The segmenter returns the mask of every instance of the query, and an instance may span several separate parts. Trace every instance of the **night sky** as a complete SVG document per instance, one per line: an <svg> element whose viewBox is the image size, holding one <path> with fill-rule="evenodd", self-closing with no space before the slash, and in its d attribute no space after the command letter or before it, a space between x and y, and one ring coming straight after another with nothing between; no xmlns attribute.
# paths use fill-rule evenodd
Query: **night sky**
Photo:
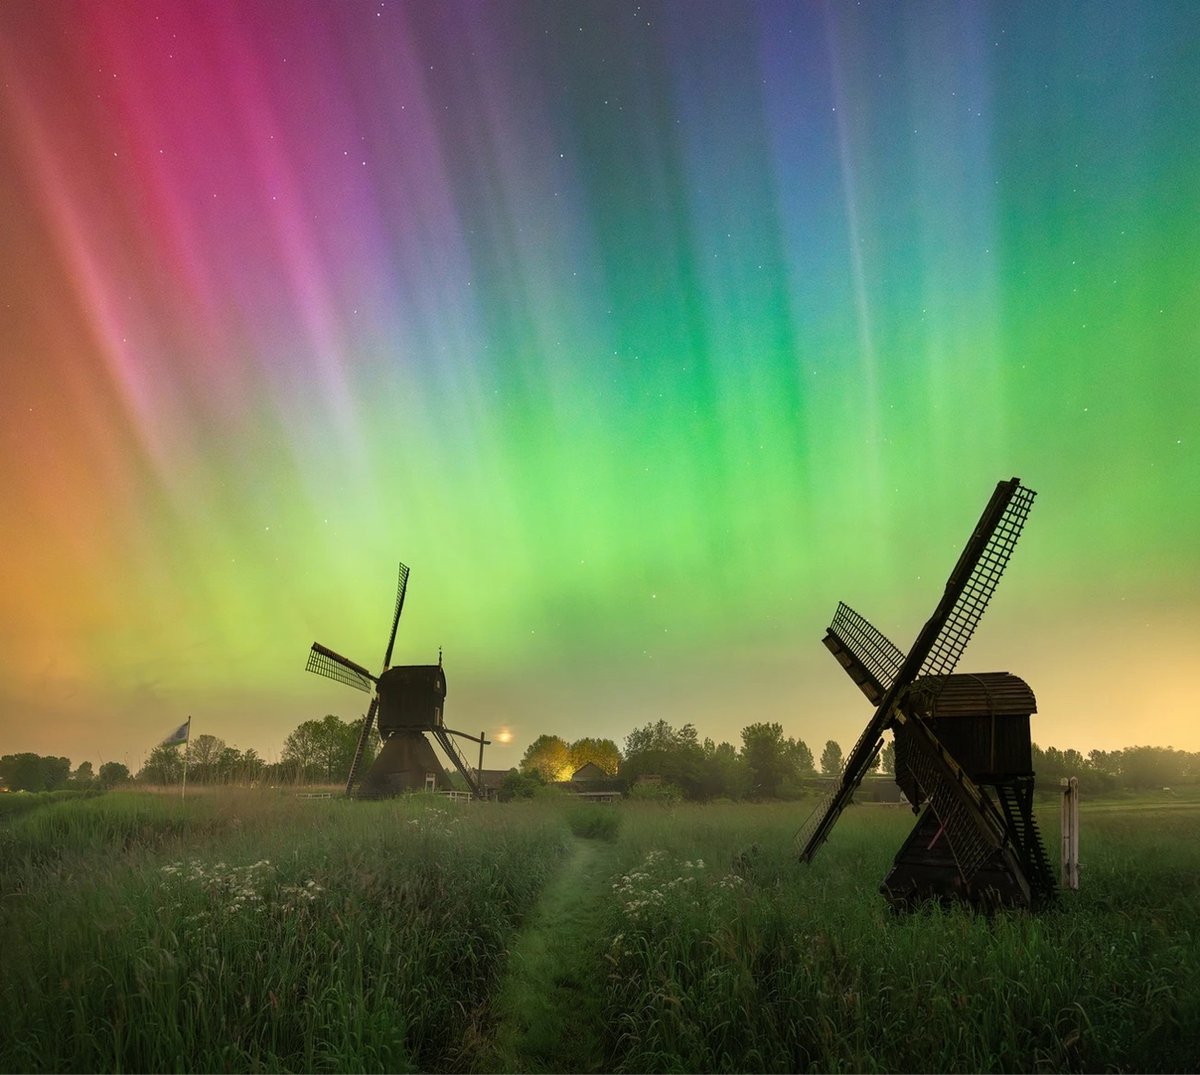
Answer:
<svg viewBox="0 0 1200 1075"><path fill-rule="evenodd" d="M5 1L0 12L0 749L139 763L180 721L271 758L302 719L360 716L367 696L303 672L313 639L375 668L387 642L399 559L413 569L394 660L428 664L445 647L448 726L514 734L485 764L510 766L538 733L616 738L659 717L735 743L744 724L771 719L818 750L832 736L848 749L870 711L819 641L839 599L847 601L905 649L917 635L994 484L1015 474L1040 493L1013 562L959 670L1017 672L1038 694L1037 742L1087 750L1145 743L1200 750L1192 687L1200 645L1200 5L1189 3L590 3Z"/></svg>

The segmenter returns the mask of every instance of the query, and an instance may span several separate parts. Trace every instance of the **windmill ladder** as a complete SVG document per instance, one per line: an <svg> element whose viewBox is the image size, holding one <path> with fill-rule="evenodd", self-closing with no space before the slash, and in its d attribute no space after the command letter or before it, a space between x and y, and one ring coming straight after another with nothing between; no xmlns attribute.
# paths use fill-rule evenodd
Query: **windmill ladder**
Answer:
<svg viewBox="0 0 1200 1075"><path fill-rule="evenodd" d="M366 744L371 734L378 706L378 698L376 695L372 700L364 719L364 724L359 736L347 779L345 794L349 797L352 793Z"/></svg>
<svg viewBox="0 0 1200 1075"><path fill-rule="evenodd" d="M430 730L465 780L469 789L474 796L478 798L482 796L482 789L478 775L470 767L452 739L448 730L440 726L436 726Z"/></svg>

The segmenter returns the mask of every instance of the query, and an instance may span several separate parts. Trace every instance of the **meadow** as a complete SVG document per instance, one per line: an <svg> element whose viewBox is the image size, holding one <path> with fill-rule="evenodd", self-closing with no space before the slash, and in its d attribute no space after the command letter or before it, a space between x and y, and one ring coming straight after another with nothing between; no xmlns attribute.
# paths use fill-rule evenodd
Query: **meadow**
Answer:
<svg viewBox="0 0 1200 1075"><path fill-rule="evenodd" d="M375 804L262 790L178 796L123 791L85 799L21 796L22 806L0 809L0 1065L3 1071L1174 1071L1200 1068L1200 795L1170 794L1083 802L1081 888L1048 913L980 915L936 908L895 917L876 888L912 819L908 811L876 805L850 808L811 867L798 864L791 841L806 804L602 805L562 802L460 804L425 795ZM1059 826L1052 801L1041 820L1053 856Z"/></svg>

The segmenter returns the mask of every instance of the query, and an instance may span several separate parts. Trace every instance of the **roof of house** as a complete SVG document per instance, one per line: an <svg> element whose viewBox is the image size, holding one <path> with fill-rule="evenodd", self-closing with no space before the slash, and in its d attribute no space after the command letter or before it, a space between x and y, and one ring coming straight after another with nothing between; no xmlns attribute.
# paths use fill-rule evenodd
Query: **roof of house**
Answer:
<svg viewBox="0 0 1200 1075"><path fill-rule="evenodd" d="M505 776L514 769L483 769L479 771L479 777L481 785L486 788L499 788Z"/></svg>
<svg viewBox="0 0 1200 1075"><path fill-rule="evenodd" d="M570 778L571 782L577 782L603 780L610 779L610 775L596 764L592 762L588 762L576 770Z"/></svg>

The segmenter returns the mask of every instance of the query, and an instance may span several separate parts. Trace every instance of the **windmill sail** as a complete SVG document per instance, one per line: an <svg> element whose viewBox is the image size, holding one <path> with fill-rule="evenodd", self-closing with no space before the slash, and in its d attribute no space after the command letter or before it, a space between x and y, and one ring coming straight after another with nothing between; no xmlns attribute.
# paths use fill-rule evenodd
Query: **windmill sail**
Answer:
<svg viewBox="0 0 1200 1075"><path fill-rule="evenodd" d="M375 677L365 668L314 641L306 665L306 670L318 674L363 691L371 692Z"/></svg>
<svg viewBox="0 0 1200 1075"><path fill-rule="evenodd" d="M823 641L872 703L878 705L902 666L904 659L904 653L867 620L844 603L840 603L831 624Z"/></svg>
<svg viewBox="0 0 1200 1075"><path fill-rule="evenodd" d="M405 596L409 570L408 566L400 561L398 584L393 623L383 663L383 669L386 670L390 667L392 654Z"/></svg>
<svg viewBox="0 0 1200 1075"><path fill-rule="evenodd" d="M958 591L954 604L921 665L919 676L949 675L956 666L987 606L1008 563L1029 513L1036 494L1033 490L1020 486L1015 478L1009 483L1001 483L993 500L1009 487L1013 487L978 557L970 567L970 573ZM965 566L961 560L956 573Z"/></svg>

